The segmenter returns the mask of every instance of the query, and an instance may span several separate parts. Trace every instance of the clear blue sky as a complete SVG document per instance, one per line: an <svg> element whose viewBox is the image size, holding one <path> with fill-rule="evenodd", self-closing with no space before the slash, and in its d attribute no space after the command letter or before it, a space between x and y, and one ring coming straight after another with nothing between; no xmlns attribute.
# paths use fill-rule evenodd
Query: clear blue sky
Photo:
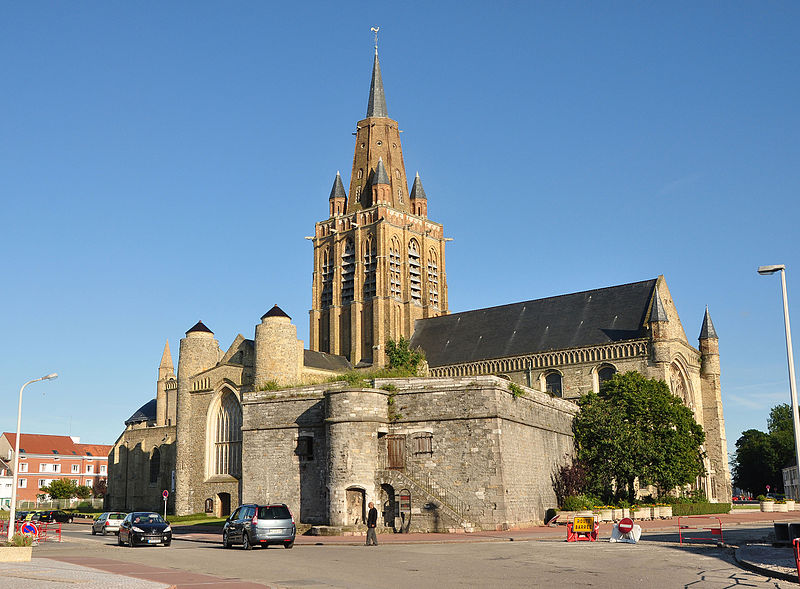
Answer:
<svg viewBox="0 0 800 589"><path fill-rule="evenodd" d="M22 424L25 432L80 435L85 442L113 443L129 415L154 396L157 367L166 338L175 352L185 330L202 318L226 348L239 332L250 338L260 316L276 302L291 315L307 343L312 263L309 236L316 221L327 217L328 194L337 169L349 183L355 122L364 116L372 61L371 25L381 25L380 54L389 114L401 124L407 173L421 172L431 215L453 239L446 258L452 312L666 276L690 342L695 344L706 303L720 335L724 408L730 448L744 428L764 428L769 407L789 399L779 279L755 274L758 264L786 263L793 311L800 300L797 218L800 189L798 2L552 2L290 3L72 2L4 3L0 9L3 90L0 94L1 304L0 430L15 430L18 389L24 381L57 370L61 378L26 389Z"/></svg>

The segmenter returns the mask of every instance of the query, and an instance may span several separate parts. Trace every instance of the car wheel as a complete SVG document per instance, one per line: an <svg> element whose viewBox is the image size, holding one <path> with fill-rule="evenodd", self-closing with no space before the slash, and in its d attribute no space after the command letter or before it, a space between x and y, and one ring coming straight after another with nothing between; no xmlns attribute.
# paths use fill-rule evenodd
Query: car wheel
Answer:
<svg viewBox="0 0 800 589"><path fill-rule="evenodd" d="M249 550L253 547L252 546L250 542L249 537L247 532L244 532L242 538L242 548L245 550Z"/></svg>
<svg viewBox="0 0 800 589"><path fill-rule="evenodd" d="M289 549L293 548L294 542L295 541L291 541L289 542L285 542L284 544L284 548Z"/></svg>
<svg viewBox="0 0 800 589"><path fill-rule="evenodd" d="M94 528L93 526L91 531L92 535L96 535L97 532L96 531Z"/></svg>
<svg viewBox="0 0 800 589"><path fill-rule="evenodd" d="M232 546L229 540L228 535L227 533L223 533L223 537L222 541L223 545L223 548L228 549Z"/></svg>
<svg viewBox="0 0 800 589"><path fill-rule="evenodd" d="M131 549L132 548L134 547L134 543L133 539L132 534L129 534L128 541L128 545Z"/></svg>
<svg viewBox="0 0 800 589"><path fill-rule="evenodd" d="M162 544L166 547L170 546L171 544L171 539L170 541L166 541Z"/></svg>
<svg viewBox="0 0 800 589"><path fill-rule="evenodd" d="M117 539L117 542L118 546L123 546L123 544L121 536L120 535Z"/></svg>
<svg viewBox="0 0 800 589"><path fill-rule="evenodd" d="M104 526L102 532L103 537L104 536L108 535L107 534L107 530Z"/></svg>

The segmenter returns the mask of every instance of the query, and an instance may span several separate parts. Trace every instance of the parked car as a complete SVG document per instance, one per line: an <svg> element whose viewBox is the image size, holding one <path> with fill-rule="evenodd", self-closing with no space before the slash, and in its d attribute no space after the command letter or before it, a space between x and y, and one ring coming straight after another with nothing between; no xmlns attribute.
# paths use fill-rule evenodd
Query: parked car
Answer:
<svg viewBox="0 0 800 589"><path fill-rule="evenodd" d="M72 523L73 519L73 515L60 510L48 510L39 512L38 516L38 520L44 522Z"/></svg>
<svg viewBox="0 0 800 589"><path fill-rule="evenodd" d="M169 547L172 539L172 533L170 525L156 512L133 512L126 515L119 528L118 541L119 546L126 544L131 547L137 544L162 544Z"/></svg>
<svg viewBox="0 0 800 589"><path fill-rule="evenodd" d="M120 526L127 514L123 512L104 512L95 519L92 524L92 536L100 533L103 535L110 533L118 534L119 532Z"/></svg>
<svg viewBox="0 0 800 589"><path fill-rule="evenodd" d="M26 520L26 517L32 512L28 511L16 511L15 514L15 521L22 521Z"/></svg>
<svg viewBox="0 0 800 589"><path fill-rule="evenodd" d="M234 544L241 544L244 550L248 550L255 545L260 545L266 547L270 544L281 544L288 549L292 548L295 540L296 526L292 513L285 504L262 505L246 504L239 507L227 520L224 525L222 538L223 548L229 548Z"/></svg>

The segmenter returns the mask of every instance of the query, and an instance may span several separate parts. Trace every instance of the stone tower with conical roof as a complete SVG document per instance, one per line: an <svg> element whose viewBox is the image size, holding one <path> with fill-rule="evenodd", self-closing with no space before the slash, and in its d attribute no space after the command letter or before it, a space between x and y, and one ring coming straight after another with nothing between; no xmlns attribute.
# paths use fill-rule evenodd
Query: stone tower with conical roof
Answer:
<svg viewBox="0 0 800 589"><path fill-rule="evenodd" d="M385 344L389 339L410 338L416 320L446 314L448 309L443 226L427 219L427 199L418 174L409 194L398 123L389 118L376 46L366 117L356 123L356 136L349 195L345 192L338 172L329 199L329 218L317 223L314 238L314 266L310 323L310 349L344 356L355 366L385 365Z"/></svg>
<svg viewBox="0 0 800 589"><path fill-rule="evenodd" d="M176 417L177 385L176 377L168 340L167 339L163 352L158 371L156 402L156 425L162 426L175 424Z"/></svg>

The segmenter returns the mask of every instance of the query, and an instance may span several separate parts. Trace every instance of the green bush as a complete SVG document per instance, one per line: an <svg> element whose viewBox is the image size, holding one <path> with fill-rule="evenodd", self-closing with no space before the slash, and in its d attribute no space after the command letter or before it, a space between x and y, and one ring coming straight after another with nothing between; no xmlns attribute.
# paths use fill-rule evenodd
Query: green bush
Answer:
<svg viewBox="0 0 800 589"><path fill-rule="evenodd" d="M32 536L23 535L19 534L14 534L10 543L9 544L10 546L19 547L31 546L33 542Z"/></svg>
<svg viewBox="0 0 800 589"><path fill-rule="evenodd" d="M681 503L672 505L673 516L703 515L714 514L720 514L729 513L731 509L731 503Z"/></svg>
<svg viewBox="0 0 800 589"><path fill-rule="evenodd" d="M525 394L524 390L518 384L511 382L508 385L514 399L524 396Z"/></svg>
<svg viewBox="0 0 800 589"><path fill-rule="evenodd" d="M572 495L564 498L562 507L560 508L566 511L576 511L590 509L599 501L585 495Z"/></svg>

